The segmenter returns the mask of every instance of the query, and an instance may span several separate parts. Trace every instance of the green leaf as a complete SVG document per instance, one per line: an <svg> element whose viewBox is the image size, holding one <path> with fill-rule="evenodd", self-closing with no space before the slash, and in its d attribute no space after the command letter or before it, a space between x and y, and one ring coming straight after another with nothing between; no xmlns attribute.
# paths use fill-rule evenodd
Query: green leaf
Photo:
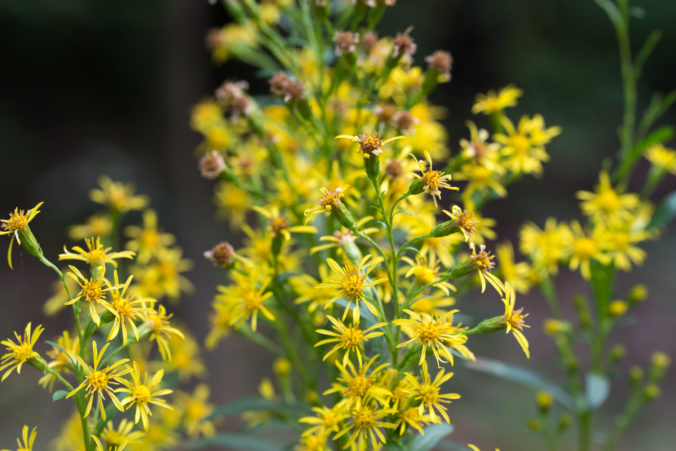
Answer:
<svg viewBox="0 0 676 451"><path fill-rule="evenodd" d="M666 96L656 92L651 99L651 100L643 115L638 128L638 136L642 136L646 133L656 120L658 120L671 106L676 100L676 90L669 92Z"/></svg>
<svg viewBox="0 0 676 451"><path fill-rule="evenodd" d="M587 373L585 387L587 405L592 409L596 409L601 406L608 396L610 391L610 384L608 378L601 374L595 373Z"/></svg>
<svg viewBox="0 0 676 451"><path fill-rule="evenodd" d="M288 415L297 416L305 412L302 408L296 405L291 405L279 400L270 400L259 397L243 397L216 408L205 420L210 420L214 418L226 416L237 416L248 411L262 411L275 413L281 415Z"/></svg>
<svg viewBox="0 0 676 451"><path fill-rule="evenodd" d="M674 191L665 198L656 208L647 229L657 228L666 225L676 217L676 191Z"/></svg>
<svg viewBox="0 0 676 451"><path fill-rule="evenodd" d="M662 36L661 32L655 29L648 37L641 48L636 57L634 63L634 70L636 78L639 78L644 64L646 60L647 60Z"/></svg>
<svg viewBox="0 0 676 451"><path fill-rule="evenodd" d="M451 424L435 424L424 428L424 435L417 435L412 441L409 448L416 451L429 451L434 447L446 436L453 432L454 428Z"/></svg>
<svg viewBox="0 0 676 451"><path fill-rule="evenodd" d="M387 443L382 449L382 450L387 451L404 451L407 449L402 446L402 445L394 443Z"/></svg>
<svg viewBox="0 0 676 451"><path fill-rule="evenodd" d="M567 407L573 408L573 401L570 395L555 384L545 379L538 374L528 369L518 366L491 359L481 358L471 362L466 363L466 367L471 369L489 374L527 386L537 390L543 390L549 392L558 402Z"/></svg>
<svg viewBox="0 0 676 451"><path fill-rule="evenodd" d="M259 451L278 451L282 448L278 443L274 443L269 441L243 434L225 433L216 435L212 437L205 438L189 443L188 448L193 449L203 448L215 445L220 446L227 447L234 450Z"/></svg>
<svg viewBox="0 0 676 451"><path fill-rule="evenodd" d="M67 396L69 392L65 390L58 390L53 393L52 398L53 401L57 401L66 397Z"/></svg>

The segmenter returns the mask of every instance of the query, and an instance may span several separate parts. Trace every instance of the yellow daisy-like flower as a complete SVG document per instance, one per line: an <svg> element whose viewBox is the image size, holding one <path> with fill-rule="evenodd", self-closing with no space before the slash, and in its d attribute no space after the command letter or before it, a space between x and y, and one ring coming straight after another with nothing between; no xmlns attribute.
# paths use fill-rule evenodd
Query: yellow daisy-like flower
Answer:
<svg viewBox="0 0 676 451"><path fill-rule="evenodd" d="M437 199L441 199L441 189L455 190L458 191L459 187L452 186L447 182L451 180L451 174L443 174L442 172L432 169L433 166L432 159L429 152L425 151L424 153L427 164L421 160L417 161L419 170L421 174L413 174L413 176L421 180L423 184L424 193L425 192L432 196L435 206L437 205Z"/></svg>
<svg viewBox="0 0 676 451"><path fill-rule="evenodd" d="M58 347L53 346L52 349L46 352L47 357L51 359L47 366L58 373L70 372L70 363L69 354L79 354L80 348L80 344L77 338L73 339L67 331L63 331L61 336L57 340ZM57 378L51 373L45 373L38 382L42 386L49 389L51 391Z"/></svg>
<svg viewBox="0 0 676 451"><path fill-rule="evenodd" d="M419 407L410 407L399 412L397 418L398 422L396 427L401 437L410 428L416 429L421 435L424 435L424 426L433 422L431 416L425 414L421 414Z"/></svg>
<svg viewBox="0 0 676 451"><path fill-rule="evenodd" d="M436 261L436 257L434 254L430 254L429 259L421 252L415 256L415 261L407 257L402 257L401 260L407 263L410 267L405 274L406 278L413 276L417 286L422 286L434 283L436 281L440 278L440 273L439 266ZM449 295L451 291L456 291L456 288L451 284L446 281L442 281L433 285L444 292L444 294Z"/></svg>
<svg viewBox="0 0 676 451"><path fill-rule="evenodd" d="M397 345L398 348L418 344L422 344L422 350L419 365L424 365L427 350L431 349L435 357L437 364L449 362L453 365L454 361L452 350L456 351L469 360L475 360L473 353L466 347L467 337L463 332L465 329L459 326L453 325L453 315L459 310L453 310L441 315L420 313L407 309L402 310L410 317L394 320L393 323L398 326L409 336L410 340L404 342Z"/></svg>
<svg viewBox="0 0 676 451"><path fill-rule="evenodd" d="M342 322L327 314L327 319L332 323L334 331L322 329L318 329L316 333L333 337L319 341L314 345L315 347L330 343L336 343L333 347L323 358L324 361L340 349L344 349L343 365L346 365L349 359L350 353L356 353L360 366L362 363L362 357L363 343L372 338L384 335L382 331L373 331L383 327L387 324L383 322L375 324L367 329L362 331L359 327L358 323L353 325L352 327L348 327Z"/></svg>
<svg viewBox="0 0 676 451"><path fill-rule="evenodd" d="M471 263L474 267L478 274L481 282L481 292L483 293L485 290L487 282L497 290L501 295L504 290L504 287L502 281L490 272L495 266L493 260L495 256L485 250L485 245L481 244L479 247L479 252L476 251L476 246L472 241L469 244L472 251L470 258Z"/></svg>
<svg viewBox="0 0 676 451"><path fill-rule="evenodd" d="M603 170L599 175L599 183L596 188L596 192L580 191L576 195L581 201L581 208L584 214L592 218L593 221L603 224L622 222L633 218L635 209L639 206L639 197L635 194L631 193L625 194L619 194L617 190L612 187L608 173Z"/></svg>
<svg viewBox="0 0 676 451"><path fill-rule="evenodd" d="M14 241L15 239L21 246L21 235L25 232L30 232L29 224L39 212L39 208L45 202L40 202L33 207L33 208L26 211L15 208L14 212L10 212L8 219L1 219L0 221L2 230L0 230L0 235L12 235L8 249L8 262L10 269L12 269L11 254ZM32 234L31 232L29 239Z"/></svg>
<svg viewBox="0 0 676 451"><path fill-rule="evenodd" d="M558 223L555 218L548 218L542 231L536 224L529 223L523 226L520 232L520 249L522 253L530 256L536 270L542 273L557 274L559 261L566 258L572 238L570 229L564 224Z"/></svg>
<svg viewBox="0 0 676 451"><path fill-rule="evenodd" d="M108 341L113 340L121 330L123 343L126 344L128 336L127 325L131 328L137 341L141 340L135 322L143 319L143 313L154 313L154 310L146 304L147 300L141 299L134 295L128 295L127 292L134 276L130 275L124 284L120 284L117 271L114 271L114 287L110 290L111 300L110 304L115 315L113 325L107 338Z"/></svg>
<svg viewBox="0 0 676 451"><path fill-rule="evenodd" d="M358 267L351 263L347 263L345 267L341 267L336 261L330 258L326 260L336 277L317 285L318 289L329 288L334 288L336 294L326 302L325 307L332 305L335 301L341 298L345 298L348 302L342 317L343 321L354 302L353 315L353 323L358 324L360 319L359 303L363 302L371 313L378 318L379 314L371 299L368 299L365 292L368 288L387 281L387 277L368 282L368 275L378 262L378 258L371 261L371 255L367 255L360 260Z"/></svg>
<svg viewBox="0 0 676 451"><path fill-rule="evenodd" d="M142 264L146 263L163 249L169 248L175 241L175 237L168 233L163 233L158 229L157 222L157 215L155 211L149 209L144 211L142 219L143 227L132 225L125 227L124 231L126 236L130 238L126 244L126 248L133 252L137 253L137 261Z"/></svg>
<svg viewBox="0 0 676 451"><path fill-rule="evenodd" d="M69 398L84 388L85 390L85 395L88 399L87 407L85 413L85 417L88 416L92 408L94 397L97 397L98 403L98 409L103 420L106 421L106 416L105 407L103 402L107 393L114 405L119 411L123 412L124 408L115 394L116 391L120 390L115 387L124 382L123 375L127 374L130 370L129 368L119 368L123 365L127 363L129 359L121 359L109 366L99 369L104 354L110 344L107 342L99 352L96 341L92 341L93 359L93 366L87 365L80 356L71 354L70 359L79 364L84 374L84 379L81 384L71 391L65 398Z"/></svg>
<svg viewBox="0 0 676 451"><path fill-rule="evenodd" d="M490 143L488 141L490 135L488 131L484 129L478 129L476 125L472 121L468 121L464 124L470 129L470 139L460 139L460 146L462 150L462 154L466 159L473 160L485 166L490 167L497 165L496 161L500 147L499 143L494 142Z"/></svg>
<svg viewBox="0 0 676 451"><path fill-rule="evenodd" d="M387 388L382 379L386 375L383 371L390 363L384 363L371 369L379 356L376 355L364 363L360 362L357 369L349 359L344 366L339 362L335 363L341 375L332 383L332 388L326 390L323 394L339 393L342 397L338 404L342 406L351 407L364 403L368 399L373 399L383 406L387 405L388 401L392 395L391 391Z"/></svg>
<svg viewBox="0 0 676 451"><path fill-rule="evenodd" d="M287 241L291 239L291 233L302 233L313 234L317 232L316 228L312 226L298 225L300 226L290 226L288 219L281 215L277 207L271 207L267 209L257 206L251 207L263 216L268 219L268 224L267 228L274 238L281 236Z"/></svg>
<svg viewBox="0 0 676 451"><path fill-rule="evenodd" d="M157 310L153 310L152 313L146 313L144 316L145 322L150 328L150 339L157 342L161 355L164 360L171 361L171 348L169 344L169 339L173 336L184 338L184 337L181 331L171 326L169 321L173 315L171 314L167 314L165 307L161 305L157 305Z"/></svg>
<svg viewBox="0 0 676 451"><path fill-rule="evenodd" d="M4 345L7 351L0 359L0 371L6 370L2 377L1 381L3 381L16 369L18 375L23 365L32 358L39 357L39 354L33 350L33 347L44 330L40 324L31 332L31 323L29 322L25 329L22 337L15 330L16 343L10 339L3 340L0 344Z"/></svg>
<svg viewBox="0 0 676 451"><path fill-rule="evenodd" d="M103 276L105 272L103 267L98 268L99 274L98 278L91 278L87 279L76 267L69 265L71 271L67 273L81 288L79 293L72 299L65 303L65 305L73 304L79 301L85 302L89 306L90 316L97 326L100 324L100 317L97 311L97 306L102 306L114 314L117 314L112 307L106 300L106 293L114 288L120 288L117 286L112 286L108 280Z"/></svg>
<svg viewBox="0 0 676 451"><path fill-rule="evenodd" d="M144 195L135 195L135 185L128 183L114 182L107 176L100 176L99 181L100 189L95 189L90 192L90 199L94 202L107 206L113 210L121 213L125 213L132 210L140 210L146 207L149 202L148 197Z"/></svg>
<svg viewBox="0 0 676 451"><path fill-rule="evenodd" d="M629 271L633 265L641 265L645 258L646 252L634 244L653 238L654 234L644 230L637 230L631 223L626 222L607 227L600 225L595 229L594 234L599 243L615 266L620 269L625 271Z"/></svg>
<svg viewBox="0 0 676 451"><path fill-rule="evenodd" d="M32 451L36 437L37 433L37 427L34 427L29 433L29 429L28 425L24 425L22 429L22 435L21 439L17 438L17 444L18 448L17 451ZM4 449L0 451L11 451Z"/></svg>
<svg viewBox="0 0 676 451"><path fill-rule="evenodd" d="M676 174L676 150L667 148L662 143L651 145L646 151L644 155L646 159L648 159L652 165L660 168L673 174Z"/></svg>
<svg viewBox="0 0 676 451"><path fill-rule="evenodd" d="M270 280L265 280L261 281L259 276L252 272L250 274L232 273L233 283L227 286L218 286L219 293L216 300L224 303L232 309L235 320L232 327L237 327L241 322L251 319L251 329L256 332L259 312L270 321L274 321L275 317L269 309L263 304L266 300L273 296L272 292L266 291Z"/></svg>
<svg viewBox="0 0 676 451"><path fill-rule="evenodd" d="M450 212L443 209L443 213L450 217L453 222L453 225L457 227L462 233L466 242L467 242L472 235L477 229L479 222L474 214L455 205L453 205Z"/></svg>
<svg viewBox="0 0 676 451"><path fill-rule="evenodd" d="M64 253L59 255L59 260L78 260L83 261L91 265L101 266L110 263L117 268L117 263L115 260L120 258L133 259L135 254L130 251L110 252L112 248L104 248L99 237L90 237L85 239L87 250L79 246L73 246L73 252L68 251L64 245Z"/></svg>
<svg viewBox="0 0 676 451"><path fill-rule="evenodd" d="M604 254L603 242L596 238L598 237L590 236L584 232L579 222L573 221L570 225L573 240L571 244L570 255L571 253L569 266L571 270L577 270L579 268L582 275L585 279L589 280L591 276L591 269L590 271L591 260L596 260L603 264L607 264L609 261L608 255Z"/></svg>
<svg viewBox="0 0 676 451"><path fill-rule="evenodd" d="M95 436L91 436L95 443L98 451L120 451L124 449L129 445L136 445L144 436L143 432L133 430L134 424L126 419L122 419L117 427L115 427L112 421L108 422L102 432L101 431L100 439ZM106 447L103 446L103 441L105 441Z"/></svg>
<svg viewBox="0 0 676 451"><path fill-rule="evenodd" d="M559 127L544 128L544 122L541 116L530 118L523 116L516 127L507 117L503 116L501 122L506 134L499 133L494 136L494 140L504 145L501 152L506 158L503 164L513 172L540 175L542 171L542 162L548 161L549 157L545 150L544 145L561 132Z"/></svg>
<svg viewBox="0 0 676 451"><path fill-rule="evenodd" d="M304 211L305 219L306 223L311 221L319 214L324 213L329 216L334 210L339 209L342 203L340 199L344 197L345 193L349 187L349 185L345 185L343 186L338 186L334 189L320 188L321 197L320 198L317 205Z"/></svg>
<svg viewBox="0 0 676 451"><path fill-rule="evenodd" d="M517 105L517 99L522 96L523 92L522 90L512 85L503 88L497 93L492 90L485 94L477 94L476 101L472 108L472 113L475 114L483 113L489 115L500 112L508 107L512 107Z"/></svg>
<svg viewBox="0 0 676 451"><path fill-rule="evenodd" d="M113 229L113 224L109 216L104 214L95 214L88 218L85 224L71 226L68 231L68 236L73 240L82 240L91 236L106 237L110 235Z"/></svg>
<svg viewBox="0 0 676 451"><path fill-rule="evenodd" d="M120 393L127 393L128 395L122 399L121 404L127 408L136 406L134 423L137 424L141 418L145 430L148 430L149 424L148 417L152 415L149 406L151 404L167 409L173 410L174 409L159 397L174 393L169 389L158 389L164 374L163 370L157 371L148 381L148 373L144 373L142 380L137 364L127 368L133 380L122 380L124 386L116 391Z"/></svg>
<svg viewBox="0 0 676 451"><path fill-rule="evenodd" d="M205 384L198 384L192 394L182 393L178 393L176 400L177 411L184 412L183 423L189 437L197 437L200 435L209 436L213 436L216 431L213 422L206 419L215 408L208 400L210 393L209 387Z"/></svg>
<svg viewBox="0 0 676 451"><path fill-rule="evenodd" d="M529 350L529 344L526 338L522 332L523 328L527 328L531 326L525 324L524 320L529 314L522 314L523 308L515 310L515 292L509 283L506 283L504 296L502 298L505 308L503 318L506 328L506 334L511 332L528 358L530 357Z"/></svg>
<svg viewBox="0 0 676 451"><path fill-rule="evenodd" d="M453 393L441 394L440 391L442 384L450 379L455 374L451 372L446 373L443 368L438 371L433 381L428 372L427 364L423 362L421 374L422 380L419 381L408 372L405 376L411 383L414 400L420 402L418 409L419 414L423 416L425 409L433 422L438 422L437 411L446 423L450 423L446 408L443 404L450 403L452 400L461 398L459 394Z"/></svg>
<svg viewBox="0 0 676 451"><path fill-rule="evenodd" d="M346 446L356 450L374 449L372 450L380 449L382 445L387 441L382 429L395 428L396 424L382 420L387 416L394 413L393 409L384 409L377 404L371 403L370 404L362 403L355 406L352 410L348 420L340 431L333 438L335 441L344 435L350 433Z"/></svg>
<svg viewBox="0 0 676 451"><path fill-rule="evenodd" d="M303 417L298 420L301 423L311 425L302 434L303 436L316 435L321 435L325 437L328 434L332 432L338 432L341 423L348 415L348 413L342 404L331 408L325 406L317 407L313 407L312 410L317 415Z"/></svg>
<svg viewBox="0 0 676 451"><path fill-rule="evenodd" d="M511 243L507 242L500 245L496 246L496 254L501 278L507 283L510 283L514 289L520 293L527 293L531 285L531 268L529 264L525 262L516 263L514 260L514 250Z"/></svg>
<svg viewBox="0 0 676 451"><path fill-rule="evenodd" d="M390 142L404 138L404 136L396 136L382 141L380 134L375 134L362 134L361 136L343 135L336 136L336 139L348 139L353 141L359 143L363 157L367 159L374 155L376 157L384 152L382 147Z"/></svg>

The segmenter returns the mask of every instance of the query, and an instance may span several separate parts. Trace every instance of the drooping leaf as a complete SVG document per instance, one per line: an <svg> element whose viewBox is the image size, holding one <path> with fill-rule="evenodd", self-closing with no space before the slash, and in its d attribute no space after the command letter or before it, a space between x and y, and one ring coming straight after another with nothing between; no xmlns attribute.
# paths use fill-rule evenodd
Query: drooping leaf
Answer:
<svg viewBox="0 0 676 451"><path fill-rule="evenodd" d="M592 409L596 409L601 406L608 396L610 391L610 384L608 378L602 374L594 373L587 373L586 378L585 389L587 405Z"/></svg>
<svg viewBox="0 0 676 451"><path fill-rule="evenodd" d="M429 451L434 447L446 436L453 432L454 428L451 424L436 424L428 426L424 430L424 435L419 435L415 436L410 445L410 450L423 451Z"/></svg>
<svg viewBox="0 0 676 451"><path fill-rule="evenodd" d="M557 385L547 380L538 374L528 369L518 366L491 359L479 358L475 361L466 363L466 367L475 370L513 381L536 390L543 390L548 392L560 403L570 408L573 408L573 401L571 396Z"/></svg>
<svg viewBox="0 0 676 451"><path fill-rule="evenodd" d="M228 449L246 451L278 451L283 448L279 444L258 438L243 434L234 434L224 433L194 441L188 445L188 449L198 449L216 445L217 446L227 447Z"/></svg>

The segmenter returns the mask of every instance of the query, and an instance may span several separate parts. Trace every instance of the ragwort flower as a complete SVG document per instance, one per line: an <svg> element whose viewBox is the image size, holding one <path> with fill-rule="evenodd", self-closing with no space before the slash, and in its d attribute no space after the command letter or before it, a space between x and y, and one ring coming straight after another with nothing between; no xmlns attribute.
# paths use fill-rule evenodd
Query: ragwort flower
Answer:
<svg viewBox="0 0 676 451"><path fill-rule="evenodd" d="M32 221L39 212L39 209L43 202L38 202L33 208L26 211L15 208L14 212L10 212L8 219L1 219L0 223L2 223L2 230L0 230L0 235L12 235L8 249L8 263L11 270L12 268L11 254L13 245L15 239L21 246L21 238L23 237L29 240L35 240L28 224Z"/></svg>
<svg viewBox="0 0 676 451"><path fill-rule="evenodd" d="M1 381L3 381L16 369L18 375L24 363L28 362L32 358L39 357L39 354L33 350L33 347L44 330L40 324L31 332L31 323L29 322L26 327L22 336L14 332L16 339L16 343L10 339L3 340L0 344L5 346L7 351L0 359L0 371L6 370L2 377Z"/></svg>

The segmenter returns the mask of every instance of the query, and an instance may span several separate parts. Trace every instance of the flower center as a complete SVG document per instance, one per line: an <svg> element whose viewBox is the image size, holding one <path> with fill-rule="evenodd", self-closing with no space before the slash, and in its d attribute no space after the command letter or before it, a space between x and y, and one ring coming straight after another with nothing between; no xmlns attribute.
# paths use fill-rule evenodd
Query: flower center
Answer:
<svg viewBox="0 0 676 451"><path fill-rule="evenodd" d="M140 241L143 247L152 249L158 246L159 242L159 235L156 230L144 230L140 236Z"/></svg>
<svg viewBox="0 0 676 451"><path fill-rule="evenodd" d="M431 170L426 172L422 175L422 179L424 183L428 190L434 192L438 192L442 182L442 177L440 172L435 170Z"/></svg>
<svg viewBox="0 0 676 451"><path fill-rule="evenodd" d="M419 340L429 345L438 342L441 335L441 331L438 322L433 320L423 321L419 326L418 333Z"/></svg>
<svg viewBox="0 0 676 451"><path fill-rule="evenodd" d="M324 207L326 210L330 210L333 208L335 208L340 201L340 199L343 195L342 187L339 187L334 190L327 190L322 196L319 201L320 206Z"/></svg>
<svg viewBox="0 0 676 451"><path fill-rule="evenodd" d="M97 302L102 298L103 294L103 290L99 281L97 280L92 280L85 282L82 286L82 297L85 301L89 303L93 303Z"/></svg>
<svg viewBox="0 0 676 451"><path fill-rule="evenodd" d="M269 229L277 236L284 230L288 228L289 222L286 218L282 217L275 217L270 220Z"/></svg>
<svg viewBox="0 0 676 451"><path fill-rule="evenodd" d="M517 153L521 154L526 153L530 146L529 140L523 135L519 134L512 137L511 142L512 146Z"/></svg>
<svg viewBox="0 0 676 451"><path fill-rule="evenodd" d="M607 213L611 213L616 211L620 206L620 201L618 196L613 189L605 190L598 195L598 204L600 209Z"/></svg>
<svg viewBox="0 0 676 451"><path fill-rule="evenodd" d="M10 232L13 232L24 229L28 223L28 219L26 215L22 210L17 214L11 212L9 218L5 224L3 224L3 227Z"/></svg>
<svg viewBox="0 0 676 451"><path fill-rule="evenodd" d="M363 153L377 155L383 152L382 151L383 141L377 133L373 135L362 135L359 139L360 147Z"/></svg>
<svg viewBox="0 0 676 451"><path fill-rule="evenodd" d="M524 320L529 314L522 314L523 308L520 309L513 311L509 318L507 320L511 327L518 330L522 330L525 327L530 327L525 325Z"/></svg>
<svg viewBox="0 0 676 451"><path fill-rule="evenodd" d="M363 334L361 330L357 327L352 327L344 330L341 337L341 343L343 347L354 349L360 347L363 340Z"/></svg>
<svg viewBox="0 0 676 451"><path fill-rule="evenodd" d="M103 263L106 259L107 255L106 254L103 250L99 249L94 249L90 250L87 256L88 262L91 264L98 264Z"/></svg>
<svg viewBox="0 0 676 451"><path fill-rule="evenodd" d="M493 269L495 265L494 261L493 263L494 256L483 250L482 249L479 253L469 256L479 271L489 271Z"/></svg>
<svg viewBox="0 0 676 451"><path fill-rule="evenodd" d="M424 404L434 404L438 401L439 395L439 390L436 386L429 384L423 384L418 389L418 394L420 398Z"/></svg>
<svg viewBox="0 0 676 451"><path fill-rule="evenodd" d="M15 362L20 363L26 362L29 358L30 359L33 351L31 343L25 343L18 346L16 346L12 349L13 355Z"/></svg>
<svg viewBox="0 0 676 451"><path fill-rule="evenodd" d="M151 398L151 394L150 391L146 385L140 385L135 387L132 393L136 404L144 404L142 405L148 404Z"/></svg>
<svg viewBox="0 0 676 451"><path fill-rule="evenodd" d="M341 289L345 295L352 299L361 299L363 295L362 294L363 284L365 276L361 275L357 272L357 268L353 267L346 267L345 270L345 274L342 280Z"/></svg>
<svg viewBox="0 0 676 451"><path fill-rule="evenodd" d="M367 407L361 405L361 408L353 413L354 424L356 429L362 430L366 430L371 428L374 424L374 420L373 411Z"/></svg>
<svg viewBox="0 0 676 451"><path fill-rule="evenodd" d="M91 391L100 392L108 388L109 376L103 371L94 371L86 378L89 387Z"/></svg>
<svg viewBox="0 0 676 451"><path fill-rule="evenodd" d="M118 313L121 317L126 319L133 318L134 314L134 311L128 299L121 296L115 296L113 299L113 307Z"/></svg>
<svg viewBox="0 0 676 451"><path fill-rule="evenodd" d="M372 384L371 380L366 377L361 375L357 375L351 379L348 383L347 390L347 394L352 396L361 397L365 395Z"/></svg>
<svg viewBox="0 0 676 451"><path fill-rule="evenodd" d="M574 243L574 254L578 257L582 259L588 259L592 257L596 254L597 250L596 244L593 240L589 238L584 237L582 238L578 238Z"/></svg>
<svg viewBox="0 0 676 451"><path fill-rule="evenodd" d="M244 295L244 304L247 311L255 311L259 309L263 301L262 297L260 295L257 291L250 291Z"/></svg>

